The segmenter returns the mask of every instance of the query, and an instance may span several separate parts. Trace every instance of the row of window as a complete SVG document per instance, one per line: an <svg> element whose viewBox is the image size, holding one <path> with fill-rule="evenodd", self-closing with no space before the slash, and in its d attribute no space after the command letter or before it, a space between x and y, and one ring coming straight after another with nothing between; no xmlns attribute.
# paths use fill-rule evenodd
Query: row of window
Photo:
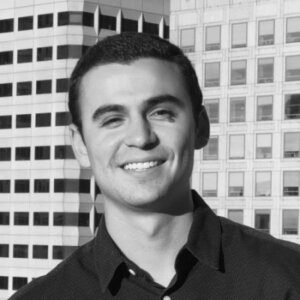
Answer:
<svg viewBox="0 0 300 300"><path fill-rule="evenodd" d="M285 132L283 140L283 158L300 158L300 132ZM272 147L273 149L272 133L260 133L256 135L256 144L255 159L268 159L272 158ZM229 136L229 159L245 159L245 134L234 134ZM203 150L203 160L219 160L219 136L211 136L207 145ZM252 147L252 144L248 146Z"/></svg>
<svg viewBox="0 0 300 300"><path fill-rule="evenodd" d="M255 189L255 197L268 197L272 196L272 171L256 171L255 174L255 183L254 187ZM286 197L293 197L300 196L300 171L283 171L283 186L282 195ZM228 172L228 197L242 197L245 195L244 190L244 173L245 172L241 171ZM202 195L205 197L218 197L218 172L202 172Z"/></svg>
<svg viewBox="0 0 300 300"><path fill-rule="evenodd" d="M90 179L54 179L54 193L85 193L90 194ZM33 190L34 193L50 193L50 179L34 179L34 183ZM30 179L15 179L14 182L14 193L30 193ZM0 193L11 193L11 181L8 179L2 179L0 182Z"/></svg>
<svg viewBox="0 0 300 300"><path fill-rule="evenodd" d="M233 97L229 99L229 123L242 122L246 122L246 97L242 96L243 97ZM273 120L273 110L274 103L272 95L257 96L256 109L256 121L269 121ZM300 119L300 94L288 94L283 98L285 98L284 109L284 120L296 119ZM204 103L209 117L210 123L219 123L220 110L219 108L220 102L217 98L215 99L205 99Z"/></svg>
<svg viewBox="0 0 300 300"><path fill-rule="evenodd" d="M17 290L28 283L28 279L25 277L12 277L12 286L13 290ZM7 276L0 276L0 290L7 290L8 288L9 281L9 277Z"/></svg>
<svg viewBox="0 0 300 300"><path fill-rule="evenodd" d="M258 26L257 43L258 46L266 46L275 44L275 19L269 19L267 20L262 20L258 22ZM242 22L240 23L235 23L231 24L231 49L239 48L247 47L248 41L248 22ZM221 36L222 38L221 29L222 31L221 25L214 25L212 26L206 26L205 31L205 51L212 51L221 49ZM298 16L296 17L288 17L286 20L286 30L285 43L293 43L300 42L300 17ZM184 52L195 52L195 28L186 28L181 30L180 41L180 45Z"/></svg>

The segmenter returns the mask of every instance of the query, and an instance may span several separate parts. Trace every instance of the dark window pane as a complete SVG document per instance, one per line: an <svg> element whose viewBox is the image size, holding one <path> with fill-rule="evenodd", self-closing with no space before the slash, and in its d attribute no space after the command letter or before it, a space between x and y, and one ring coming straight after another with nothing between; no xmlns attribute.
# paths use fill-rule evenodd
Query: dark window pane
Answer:
<svg viewBox="0 0 300 300"><path fill-rule="evenodd" d="M53 26L53 14L42 14L44 15L39 15L38 18L38 28L42 28L51 27Z"/></svg>
<svg viewBox="0 0 300 300"><path fill-rule="evenodd" d="M99 18L99 29L106 29L115 31L116 29L116 17L105 15L100 15Z"/></svg>
<svg viewBox="0 0 300 300"><path fill-rule="evenodd" d="M4 116L0 116L0 129L8 129L12 128L12 116L6 115Z"/></svg>
<svg viewBox="0 0 300 300"><path fill-rule="evenodd" d="M68 213L58 212L54 212L53 223L54 226L80 226L85 227L89 226L89 213Z"/></svg>
<svg viewBox="0 0 300 300"><path fill-rule="evenodd" d="M50 184L49 179L35 179L34 184L34 192L37 193L47 193L49 192L49 188Z"/></svg>
<svg viewBox="0 0 300 300"><path fill-rule="evenodd" d="M7 244L0 244L0 257L9 257L9 245Z"/></svg>
<svg viewBox="0 0 300 300"><path fill-rule="evenodd" d="M38 146L36 147L35 148L35 159L37 160L41 160L50 159L50 146Z"/></svg>
<svg viewBox="0 0 300 300"><path fill-rule="evenodd" d="M6 276L0 276L0 289L2 289L7 290L8 288L8 277Z"/></svg>
<svg viewBox="0 0 300 300"><path fill-rule="evenodd" d="M47 212L34 212L34 225L37 226L48 226L49 224L49 213Z"/></svg>
<svg viewBox="0 0 300 300"><path fill-rule="evenodd" d="M20 17L18 20L18 30L20 31L25 30L29 30L33 29L33 16L28 16L26 17Z"/></svg>
<svg viewBox="0 0 300 300"><path fill-rule="evenodd" d="M124 18L122 18L122 32L130 31L131 32L137 32L138 30L138 22L137 20L133 20Z"/></svg>
<svg viewBox="0 0 300 300"><path fill-rule="evenodd" d="M266 233L269 233L270 229L270 212L266 211L256 211L255 216L255 229L257 229Z"/></svg>
<svg viewBox="0 0 300 300"><path fill-rule="evenodd" d="M0 52L0 65L5 65L14 63L13 62L13 51L3 51L5 52Z"/></svg>
<svg viewBox="0 0 300 300"><path fill-rule="evenodd" d="M14 215L14 225L21 225L25 226L29 225L29 213L27 212L15 212Z"/></svg>
<svg viewBox="0 0 300 300"><path fill-rule="evenodd" d="M14 30L14 19L3 19L5 20L0 20L0 33L11 32Z"/></svg>
<svg viewBox="0 0 300 300"><path fill-rule="evenodd" d="M69 23L69 12L59 12L58 15L58 26L62 26L70 24Z"/></svg>
<svg viewBox="0 0 300 300"><path fill-rule="evenodd" d="M20 180L15 180L15 193L29 193L30 185L30 181L28 180L24 180L18 179Z"/></svg>
<svg viewBox="0 0 300 300"><path fill-rule="evenodd" d="M7 97L12 96L12 83L2 83L4 84L0 84L0 97Z"/></svg>
<svg viewBox="0 0 300 300"><path fill-rule="evenodd" d="M159 26L158 24L146 22L144 20L143 25L143 32L146 33L152 34L154 35L158 35L159 33Z"/></svg>
<svg viewBox="0 0 300 300"><path fill-rule="evenodd" d="M86 179L55 179L54 182L54 192L59 193L63 193L67 192L72 193L72 192L77 193L90 193L90 180Z"/></svg>
<svg viewBox="0 0 300 300"><path fill-rule="evenodd" d="M74 252L78 247L76 246L53 246L53 259L64 259Z"/></svg>
<svg viewBox="0 0 300 300"><path fill-rule="evenodd" d="M52 81L50 80L41 80L36 82L36 94L44 94L51 93L52 87Z"/></svg>
<svg viewBox="0 0 300 300"><path fill-rule="evenodd" d="M13 290L17 290L21 288L22 286L26 285L28 281L27 282L27 278L23 277L13 277Z"/></svg>
<svg viewBox="0 0 300 300"><path fill-rule="evenodd" d="M164 25L164 39L169 39L169 26L168 25Z"/></svg>
<svg viewBox="0 0 300 300"><path fill-rule="evenodd" d="M0 180L0 193L10 193L10 180Z"/></svg>
<svg viewBox="0 0 300 300"><path fill-rule="evenodd" d="M52 59L52 47L42 47L37 49L37 61L47 61Z"/></svg>
<svg viewBox="0 0 300 300"><path fill-rule="evenodd" d="M93 27L94 25L94 14L92 13L87 12L83 12L83 18L82 22L84 26L86 26Z"/></svg>
<svg viewBox="0 0 300 300"><path fill-rule="evenodd" d="M69 78L61 78L56 80L56 91L57 93L68 92L69 86Z"/></svg>
<svg viewBox="0 0 300 300"><path fill-rule="evenodd" d="M33 258L40 259L47 259L48 257L48 246L46 245L33 245Z"/></svg>
<svg viewBox="0 0 300 300"><path fill-rule="evenodd" d="M85 48L86 50L85 46L81 45L59 45L61 46L57 46L57 59L61 59L76 58L76 59L81 57L84 52Z"/></svg>
<svg viewBox="0 0 300 300"><path fill-rule="evenodd" d="M0 161L10 161L11 159L11 148L0 148Z"/></svg>
<svg viewBox="0 0 300 300"><path fill-rule="evenodd" d="M26 95L31 95L32 93L32 82L30 81L26 81L28 82L18 82L17 85L17 96Z"/></svg>
<svg viewBox="0 0 300 300"><path fill-rule="evenodd" d="M291 95L286 95L285 98L285 119L299 119L300 117L300 94L293 94Z"/></svg>
<svg viewBox="0 0 300 300"><path fill-rule="evenodd" d="M17 147L16 149L15 160L19 161L20 160L30 160L30 147Z"/></svg>
<svg viewBox="0 0 300 300"><path fill-rule="evenodd" d="M73 159L75 158L72 147L69 145L57 145L59 146L55 146L55 159Z"/></svg>
<svg viewBox="0 0 300 300"><path fill-rule="evenodd" d="M71 122L71 116L69 112L57 112L56 114L56 118L55 125L58 126L68 126Z"/></svg>
<svg viewBox="0 0 300 300"><path fill-rule="evenodd" d="M9 225L9 212L0 212L0 225Z"/></svg>
<svg viewBox="0 0 300 300"><path fill-rule="evenodd" d="M23 50L18 50L18 52L17 59L18 63L23 63L32 62L32 49L21 49Z"/></svg>
<svg viewBox="0 0 300 300"><path fill-rule="evenodd" d="M93 13L83 12L62 12L58 13L58 26L71 25L81 25L93 27L94 23L94 17Z"/></svg>
<svg viewBox="0 0 300 300"><path fill-rule="evenodd" d="M26 114L22 115L17 115L16 118L16 128L30 128L31 126L31 115L29 114Z"/></svg>
<svg viewBox="0 0 300 300"><path fill-rule="evenodd" d="M46 127L51 126L51 113L40 113L36 114L36 121L35 126L38 127Z"/></svg>
<svg viewBox="0 0 300 300"><path fill-rule="evenodd" d="M17 244L13 245L13 257L16 258L27 258L28 256L28 245L22 245Z"/></svg>

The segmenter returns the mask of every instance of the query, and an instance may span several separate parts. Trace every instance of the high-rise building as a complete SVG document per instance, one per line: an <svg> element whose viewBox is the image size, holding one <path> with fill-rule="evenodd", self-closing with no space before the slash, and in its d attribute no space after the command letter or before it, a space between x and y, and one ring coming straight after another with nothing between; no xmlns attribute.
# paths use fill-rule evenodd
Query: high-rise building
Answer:
<svg viewBox="0 0 300 300"><path fill-rule="evenodd" d="M100 211L102 201L96 201L98 191L89 169L81 169L74 158L70 142L68 127L70 117L67 108L68 79L78 59L87 48L103 37L125 31L149 32L168 39L169 27L169 0L38 0L8 0L0 2L0 299L5 299L20 287L34 278L44 274L54 267L80 245L94 237L97 220L96 202Z"/></svg>

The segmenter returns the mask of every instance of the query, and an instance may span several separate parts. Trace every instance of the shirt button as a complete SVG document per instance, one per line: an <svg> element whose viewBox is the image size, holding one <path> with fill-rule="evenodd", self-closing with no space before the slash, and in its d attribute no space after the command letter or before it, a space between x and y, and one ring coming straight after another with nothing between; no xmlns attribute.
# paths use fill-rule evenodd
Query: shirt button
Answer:
<svg viewBox="0 0 300 300"><path fill-rule="evenodd" d="M134 276L136 275L136 272L134 270L130 269L129 270L130 274Z"/></svg>
<svg viewBox="0 0 300 300"><path fill-rule="evenodd" d="M163 300L171 300L171 297L166 295L166 296L163 297Z"/></svg>

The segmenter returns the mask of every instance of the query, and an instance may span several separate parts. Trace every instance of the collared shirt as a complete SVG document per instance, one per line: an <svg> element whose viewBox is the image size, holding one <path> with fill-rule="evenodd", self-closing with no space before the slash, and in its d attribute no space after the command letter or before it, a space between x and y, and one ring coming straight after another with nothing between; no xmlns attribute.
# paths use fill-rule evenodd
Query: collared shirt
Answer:
<svg viewBox="0 0 300 300"><path fill-rule="evenodd" d="M21 299L25 300L72 299L133 299L150 300L161 299L165 300L238 299L300 299L300 249L298 245L282 241L248 227L230 221L224 218L216 216L197 194L193 192L193 199L196 204L193 221L186 244L181 250L177 256L175 264L176 274L168 287L164 287L154 282L148 274L123 255L121 251L110 237L105 226L104 217L101 218L96 238L79 248L71 255L45 276L35 279L12 296L11 300Z"/></svg>

